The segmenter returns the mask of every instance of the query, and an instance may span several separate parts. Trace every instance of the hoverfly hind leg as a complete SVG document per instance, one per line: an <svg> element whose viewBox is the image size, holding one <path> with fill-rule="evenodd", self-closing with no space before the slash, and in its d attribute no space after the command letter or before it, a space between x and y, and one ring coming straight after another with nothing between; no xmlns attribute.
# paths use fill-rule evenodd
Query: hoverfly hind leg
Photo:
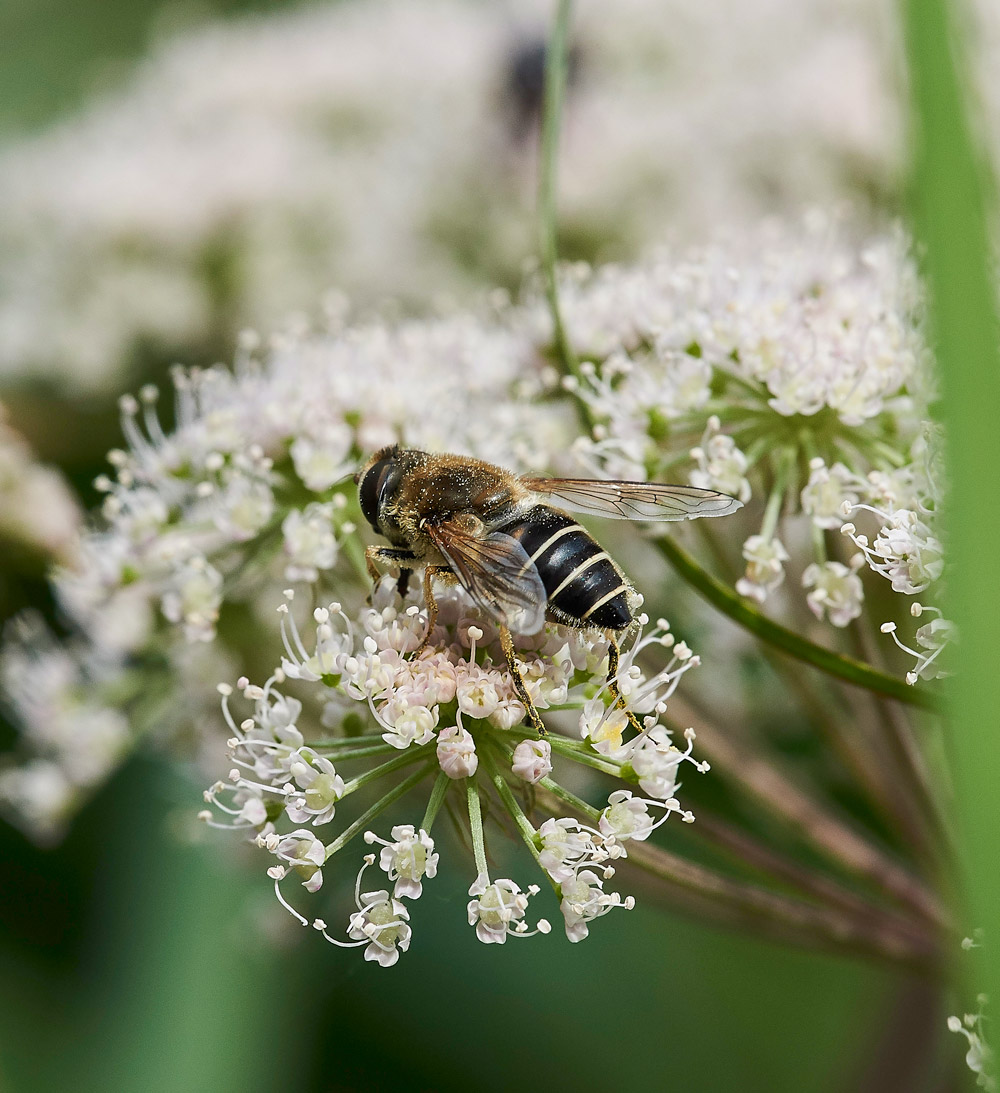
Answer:
<svg viewBox="0 0 1000 1093"><path fill-rule="evenodd" d="M620 660L619 648L614 637L609 632L608 639L609 644L608 653L608 666L607 685L614 701L615 706L625 712L632 727L639 733L644 733L645 729L627 703L621 693L618 684L618 676Z"/></svg>
<svg viewBox="0 0 1000 1093"><path fill-rule="evenodd" d="M501 644L508 666L516 693L525 708L527 717L540 738L547 736L547 731L527 690L517 662L510 630L505 626L501 624L499 630Z"/></svg>

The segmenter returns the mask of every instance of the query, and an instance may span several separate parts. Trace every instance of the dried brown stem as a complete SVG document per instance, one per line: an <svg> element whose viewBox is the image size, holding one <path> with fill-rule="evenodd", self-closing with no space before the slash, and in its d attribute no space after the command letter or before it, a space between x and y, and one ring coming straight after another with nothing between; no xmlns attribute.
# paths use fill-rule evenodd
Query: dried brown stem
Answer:
<svg viewBox="0 0 1000 1093"><path fill-rule="evenodd" d="M806 842L846 870L872 883L877 891L915 910L920 916L939 929L948 929L948 917L939 900L918 878L896 863L850 828L845 822L828 812L767 760L751 752L701 718L692 707L674 696L672 703L673 713L685 724L695 727L700 749L733 777L734 785L749 793L786 821Z"/></svg>
<svg viewBox="0 0 1000 1093"><path fill-rule="evenodd" d="M939 964L937 940L933 931L923 925L886 915L876 908L866 908L863 915L828 906L821 906L780 894L726 876L648 843L630 843L625 865L642 872L657 881L655 892L668 906L713 924L747 930L774 941L813 949L859 955L927 971L935 971ZM566 806L545 789L537 793L537 806L553 814L562 813Z"/></svg>

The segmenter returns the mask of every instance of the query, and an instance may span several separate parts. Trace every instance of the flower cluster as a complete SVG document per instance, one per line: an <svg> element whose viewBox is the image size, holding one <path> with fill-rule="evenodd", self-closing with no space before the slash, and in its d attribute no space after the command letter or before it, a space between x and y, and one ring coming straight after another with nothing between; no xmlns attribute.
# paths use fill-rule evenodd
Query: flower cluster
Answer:
<svg viewBox="0 0 1000 1093"><path fill-rule="evenodd" d="M249 672L276 619L261 609L291 583L308 588L316 603L335 596L353 612L367 593L356 491L348 479L366 454L386 443L468 453L514 469L676 480L724 490L750 502L727 526L742 535L743 566L730 577L741 593L770 605L794 568L810 613L840 628L859 616L867 568L908 599L906 612L886 631L916 659L910 680L942 672L952 627L935 603L944 568L936 521L942 487L937 436L923 421L928 396L920 294L902 242L896 238L856 247L827 223L813 221L804 237L772 227L764 236L738 236L643 267L569 271L562 288L568 329L587 363L573 391L595 422L590 436L576 439L575 411L546 360L550 328L540 301L426 320L351 324L332 311L327 331L282 334L266 343L244 334L234 367L174 371L176 428L164 431L152 386L121 400L126 447L110 452L111 471L96 482L105 495L101 523L82 533L72 565L55 575L57 599L77 637L66 650L77 669L61 674L68 709L85 689L87 705L127 711L136 741L155 723L161 740L179 732L188 755L212 749L208 682ZM439 740L443 762L459 770L477 761L459 724L433 721L433 704L406 702L377 708L383 731L402 747ZM53 737L42 745L30 710L18 711L24 762L53 761L67 774L88 746L88 721L81 722L62 760ZM463 680L463 710L515 724L521 716L488 675ZM96 784L120 756L96 732L86 776L68 775L63 803L47 806L47 815L68 815L80 795L68 787ZM592 741L607 750L628 719L597 707ZM0 796L33 831L12 772L0 787ZM185 696L165 711L150 700L170 679ZM543 761L525 744L516 760L529 772ZM911 639L904 626L920 619Z"/></svg>
<svg viewBox="0 0 1000 1093"><path fill-rule="evenodd" d="M274 601L289 582L316 588L334 582L350 603L363 600L369 582L364 569L356 489L349 479L364 454L396 439L415 447L457 449L523 469L544 467L570 437L571 407L539 398L556 380L539 368L528 336L505 324L472 314L390 324L376 321L350 326L331 313L328 331L281 335L264 346L252 333L243 335L234 369L174 370L175 428L166 433L158 415L158 390L150 385L120 401L126 447L109 452L110 472L95 481L104 498L99 520L75 540L72 563L54 574L55 591L67 624L77 636L63 651L77 667L57 674L67 709L86 691L87 704L129 714L135 741L154 725L160 739L181 735L187 755L209 746L215 717L207 698L216 679L239 674L233 667L253 657L275 619L257 605ZM50 816L68 816L79 799L75 769L91 738L87 721L79 724L62 757L52 734L42 747L33 713L14 704L25 762L54 761L66 774L63 799L46 807ZM31 833L50 839L52 825L36 826L38 809L27 807L14 767L0 787L0 797ZM95 734L85 780L90 787L112 770L120 754ZM7 635L16 663L33 663L32 651L17 632ZM164 710L151 696L174 684L183 696ZM241 611L262 628L253 638L245 625L226 623Z"/></svg>
<svg viewBox="0 0 1000 1093"><path fill-rule="evenodd" d="M540 70L550 5L534 0L494 5L448 0L354 0L202 28L161 45L120 92L96 97L78 116L0 151L0 200L7 212L0 231L0 375L41 375L72 388L107 391L122 382L137 346L155 347L165 360L214 351L246 323L270 330L336 286L365 306L391 296L423 309L437 296L517 283L532 245L533 141L540 105ZM579 5L573 31L575 57L563 144L562 218L580 254L627 253L681 224L698 233L721 218L738 220L811 202L892 192L900 130L879 22L859 0L830 13L824 5L728 0L723 9L687 3L669 20L656 0L619 0L612 19L601 5Z"/></svg>
<svg viewBox="0 0 1000 1093"><path fill-rule="evenodd" d="M278 860L269 870L279 900L301 923L310 922L282 892L281 882L294 873L308 893L319 892L332 859L358 834L381 848L377 864L393 887L362 893L362 875L377 859L367 854L355 887L355 905L344 942L330 933L324 918L312 923L332 944L365 946L365 958L389 966L408 947L411 933L408 906L436 874L439 857L431 829L449 791L464 797L476 872L469 891L468 920L485 944L550 930L544 918L531 930L525 913L539 886L492 878L486 853L482 801L494 801L509 815L557 897L569 940L586 938L591 921L634 900L605 889L630 840L643 840L673 813L691 822L675 797L681 764L708 769L691 757L692 732L681 749L660 719L682 675L699 662L682 642L675 642L664 620L635 638L622 655L615 683L627 706L618 705L608 679L608 638L552 624L536 637L517 640L518 666L533 704L567 729L540 738L528 726L494 627L475 615L463 591L443 591L437 622L424 647L428 614L413 597L400 598L394 578L383 578L371 603L352 618L338 602L314 610L307 630L296 623L292 589L279 610L286 655L264 686L237 683L249 715L236 721L231 686L220 686L233 766L227 778L211 785L203 818L214 826L243 830ZM555 765L571 763L622 780L636 789L614 789L602 810L592 807L553 778ZM432 785L421 822L394 825L387 840L368 828L377 815L426 780ZM370 797L377 786L380 796L329 842L319 836L359 794ZM535 828L525 803L533 797L546 809L566 802L584 819L553 816ZM650 674L637 661L653 649L666 652L667 660Z"/></svg>
<svg viewBox="0 0 1000 1093"><path fill-rule="evenodd" d="M66 563L74 558L82 517L80 508L67 485L56 470L38 463L23 438L8 424L5 408L0 403L0 542L12 543L21 549L40 554L46 559Z"/></svg>
<svg viewBox="0 0 1000 1093"><path fill-rule="evenodd" d="M746 510L754 522L742 541L743 572L733 579L738 593L764 605L782 588L790 564L800 565L798 577L811 615L842 629L861 614L864 593L861 571L867 568L889 580L895 593L924 596L908 613L932 615L914 638L918 649L896 642L917 660L907 679L931 678L943 668L938 656L953 634L933 602L945 562L937 525L944 488L937 435L926 414L932 392L924 332L922 293L904 240L897 235L858 246L837 222L815 213L796 233L774 224L756 234L725 237L710 247L664 255L638 269L576 267L563 281L563 308L571 342L584 359L580 377L568 377L566 386L583 402L593 423L592 436L577 441L576 454L592 473L625 478L675 478L687 464L690 483L759 502ZM545 315L539 308L536 335L542 344L551 336Z"/></svg>
<svg viewBox="0 0 1000 1093"><path fill-rule="evenodd" d="M976 1074L976 1086L990 1093L996 1093L998 1086L994 1051L988 1041L986 1030L986 1009L989 1003L989 996L981 993L977 997L977 1009L975 1013L967 1013L962 1016L952 1015L947 1018L948 1031L964 1036L968 1044L965 1062L970 1071ZM981 947L983 931L977 928L972 937L964 937L961 944L964 952Z"/></svg>

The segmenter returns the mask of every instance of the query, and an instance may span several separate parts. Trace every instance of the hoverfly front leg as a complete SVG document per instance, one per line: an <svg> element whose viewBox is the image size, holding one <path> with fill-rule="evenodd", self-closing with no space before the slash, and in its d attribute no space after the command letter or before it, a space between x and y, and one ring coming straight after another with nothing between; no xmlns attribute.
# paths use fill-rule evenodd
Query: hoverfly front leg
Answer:
<svg viewBox="0 0 1000 1093"><path fill-rule="evenodd" d="M368 546L365 552L365 557L367 572L376 585L382 575L375 562L385 565L399 567L402 573L410 571L406 563L417 562L416 556L411 552L404 549L375 546Z"/></svg>
<svg viewBox="0 0 1000 1093"><path fill-rule="evenodd" d="M632 727L639 733L644 733L645 730L634 713L629 707L621 693L618 686L618 676L620 660L619 649L613 637L608 637L609 645L608 656L609 666L607 681L608 688L614 700L615 706L625 712Z"/></svg>
<svg viewBox="0 0 1000 1093"><path fill-rule="evenodd" d="M382 575L377 567L376 562L399 568L399 577L397 583L397 590L400 597L405 598L407 592L409 577L412 571L408 563L417 561L416 556L406 549L369 546L365 551L366 568L375 586Z"/></svg>
<svg viewBox="0 0 1000 1093"><path fill-rule="evenodd" d="M547 735L547 731L527 690L517 662L510 630L505 626L501 624L499 630L501 645L505 655L516 693L524 706L529 720L540 738Z"/></svg>

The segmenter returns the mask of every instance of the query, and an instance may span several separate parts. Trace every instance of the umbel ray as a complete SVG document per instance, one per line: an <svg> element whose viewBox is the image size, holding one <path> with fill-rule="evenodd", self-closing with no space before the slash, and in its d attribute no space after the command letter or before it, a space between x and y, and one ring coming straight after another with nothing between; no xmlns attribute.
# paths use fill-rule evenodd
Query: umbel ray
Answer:
<svg viewBox="0 0 1000 1093"><path fill-rule="evenodd" d="M609 641L608 686L616 705L643 731L617 688L620 637L635 623L640 597L615 561L564 509L618 519L658 522L727 515L743 506L739 500L718 492L683 485L580 479L523 477L501 467L466 456L433 453L391 446L376 452L356 475L362 511L374 530L393 545L367 547L366 563L373 581L379 579L379 565L398 568L404 595L412 569L424 566L423 591L429 615L427 631L415 655L425 647L434 628L438 610L433 590L434 578L460 585L496 624L515 690L539 736L546 731L525 685L514 651L512 633L532 635L548 621L601 632Z"/></svg>

